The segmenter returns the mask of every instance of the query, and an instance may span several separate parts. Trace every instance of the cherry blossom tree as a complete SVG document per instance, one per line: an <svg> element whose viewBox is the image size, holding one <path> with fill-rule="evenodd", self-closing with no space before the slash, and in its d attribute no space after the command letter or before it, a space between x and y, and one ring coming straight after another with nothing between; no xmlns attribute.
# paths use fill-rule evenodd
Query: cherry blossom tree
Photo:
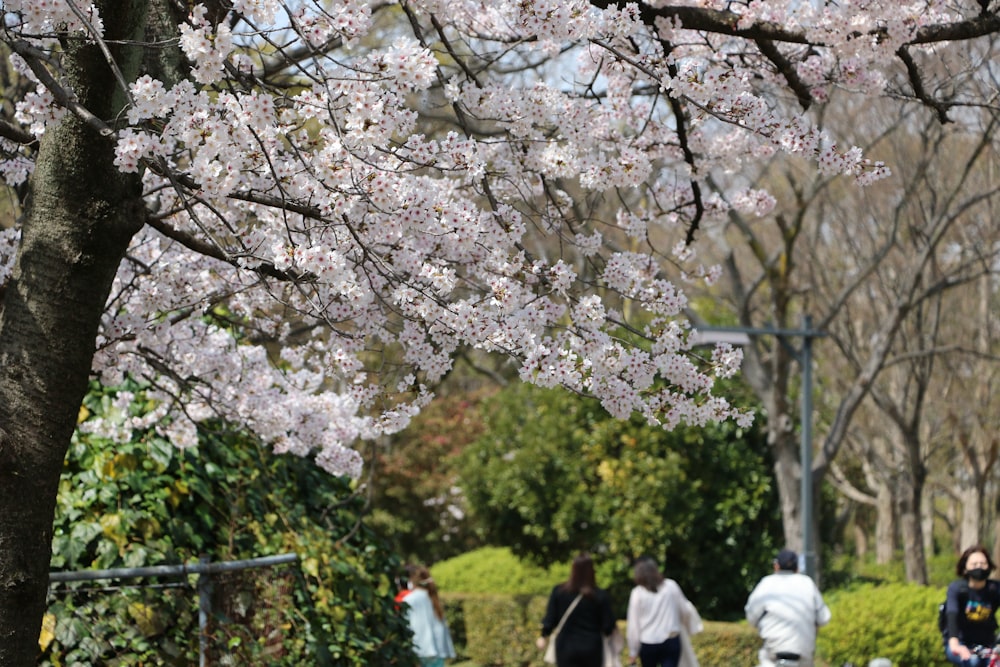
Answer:
<svg viewBox="0 0 1000 667"><path fill-rule="evenodd" d="M713 378L736 372L740 353L722 345L704 360L689 351L684 282L713 281L720 270L698 265L697 232L733 210L765 215L774 200L764 191L738 189L717 197L702 186L707 175L730 173L779 151L806 157L823 173L845 175L863 185L889 175L887 166L821 131L807 112L834 87L916 98L946 122L954 102L936 98L922 75L927 62L1000 30L996 2L809 2L785 0L618 3L594 0L419 0L398 2L277 0L148 1L5 0L3 38L12 67L0 127L3 174L18 202L18 218L0 236L0 665L31 665L44 602L55 486L87 381L94 374L109 385L129 376L145 383L158 406L143 423L101 423L92 427L118 439L154 424L180 448L194 443L199 421L216 417L241 423L279 451L309 456L332 474L362 474L354 443L398 431L429 401L456 354L467 349L509 356L524 381L592 394L615 416L638 414L663 427L751 417L712 391Z"/></svg>

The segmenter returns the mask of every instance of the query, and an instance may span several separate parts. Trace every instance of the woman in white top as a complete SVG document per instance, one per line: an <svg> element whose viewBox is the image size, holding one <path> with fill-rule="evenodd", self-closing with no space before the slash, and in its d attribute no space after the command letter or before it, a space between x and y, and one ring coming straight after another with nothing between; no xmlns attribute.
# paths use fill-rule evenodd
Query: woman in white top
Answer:
<svg viewBox="0 0 1000 667"><path fill-rule="evenodd" d="M406 614L413 636L414 648L422 667L443 667L445 659L452 658L456 655L436 585L427 568L423 566L418 566L412 569L411 577L412 591L402 599L407 606Z"/></svg>
<svg viewBox="0 0 1000 667"><path fill-rule="evenodd" d="M635 562L634 569L634 581L636 585L631 592L628 604L626 638L631 664L636 664L637 657L643 667L677 667L681 664L682 644L682 632L694 633L701 630L701 621L694 607L688 600L677 583L673 580L664 578L654 560L644 556Z"/></svg>

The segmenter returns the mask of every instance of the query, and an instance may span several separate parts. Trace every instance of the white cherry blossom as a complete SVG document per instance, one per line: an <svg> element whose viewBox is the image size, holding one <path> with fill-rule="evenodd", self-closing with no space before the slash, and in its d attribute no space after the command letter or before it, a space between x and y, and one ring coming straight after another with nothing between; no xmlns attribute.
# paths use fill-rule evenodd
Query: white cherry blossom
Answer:
<svg viewBox="0 0 1000 667"><path fill-rule="evenodd" d="M279 451L311 456L331 474L361 474L357 442L404 428L450 371L457 352L468 349L508 355L524 381L593 394L616 417L636 413L665 428L733 418L743 425L752 416L711 393L713 379L737 372L741 351L721 345L704 361L689 352L683 281L716 281L721 269L700 265L689 235L732 212L766 217L776 205L772 194L737 182L722 194L705 188L708 176L736 177L746 166L783 152L811 161L817 170L867 184L891 174L884 162L828 135L795 95L822 104L836 86L872 96L884 93L892 80L891 65L925 27L974 20L982 3L941 1L792 4L778 0L611 3L558 0L415 0L411 2L235 0L223 18L194 3L173 38L188 61L190 79L169 84L152 71L122 70L125 106L115 118L89 118L62 81L60 37L101 41L104 25L91 4L64 0L5 1L14 70L31 82L16 104L14 120L36 140L71 113L103 128L121 172L142 174L149 218L123 260L104 315L93 370L108 384L129 376L149 383L157 408L151 421L91 420L87 426L119 440L154 423L180 447L194 443L199 422L216 416L244 424ZM9 185L31 178L33 147L7 138L0 145L0 171ZM17 228L0 231L0 285L10 278L19 238ZM758 31L774 42L787 69L765 59L740 31ZM713 30L685 28L685 13L711 10L728 18Z"/></svg>

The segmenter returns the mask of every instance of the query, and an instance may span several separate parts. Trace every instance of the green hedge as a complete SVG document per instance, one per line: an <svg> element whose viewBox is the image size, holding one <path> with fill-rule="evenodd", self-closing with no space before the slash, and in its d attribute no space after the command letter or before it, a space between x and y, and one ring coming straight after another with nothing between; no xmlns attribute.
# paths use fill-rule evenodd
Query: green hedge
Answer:
<svg viewBox="0 0 1000 667"><path fill-rule="evenodd" d="M62 471L53 526L51 569L59 571L174 565L206 557L213 561L230 561L293 552L301 559L295 566L214 575L207 655L210 664L360 667L370 665L417 665L406 620L393 603L393 578L403 567L387 543L362 520L364 501L350 480L330 476L308 459L275 455L248 436L215 423L213 430L200 431L198 447L180 450L162 438L154 427L134 433L132 441L118 444L81 428L74 436ZM186 667L199 662L199 597L190 577L114 582L110 592L98 581L53 586L39 639L39 667L165 665ZM81 422L99 417L116 424L156 407L145 399L140 385L127 384L128 394L93 384L81 411Z"/></svg>
<svg viewBox="0 0 1000 667"><path fill-rule="evenodd" d="M547 569L518 558L507 547L484 547L436 564L432 568L433 576L441 592L519 595L548 595L553 586L566 580L570 570L570 564L557 564Z"/></svg>
<svg viewBox="0 0 1000 667"><path fill-rule="evenodd" d="M865 666L872 658L881 657L890 659L894 665L906 667L927 667L945 664L941 639L937 626L937 607L945 599L945 588L901 583L891 583L880 585L862 585L850 589L832 592L826 596L832 615L831 623L819 631L817 653L831 665L850 663Z"/></svg>
<svg viewBox="0 0 1000 667"><path fill-rule="evenodd" d="M751 667L757 664L757 654L761 643L756 631L746 623L726 623L705 621L704 631L692 636L692 645L701 667Z"/></svg>
<svg viewBox="0 0 1000 667"><path fill-rule="evenodd" d="M535 644L548 596L531 595L442 594L450 629L459 656L484 667L492 666L544 664Z"/></svg>
<svg viewBox="0 0 1000 667"><path fill-rule="evenodd" d="M535 645L547 601L547 595L442 594L448 621L460 660L466 660L483 667L544 667L542 655ZM759 641L755 632L745 624L705 622L705 631L695 636L692 642L702 667L728 667L742 665L751 666L755 664ZM625 634L625 621L619 621L619 629ZM623 664L627 664L627 649L622 654Z"/></svg>
<svg viewBox="0 0 1000 667"><path fill-rule="evenodd" d="M863 666L876 657L889 658L896 667L927 667L945 664L937 624L937 606L944 598L944 588L892 583L880 585L862 585L824 595L832 611L832 621L819 632L816 664L821 667L849 664ZM544 667L542 657L535 644L548 595L445 594L443 598L459 657L481 667ZM760 642L757 632L745 622L729 623L706 621L704 631L694 636L692 642L701 667L754 667ZM624 634L624 622L619 622Z"/></svg>

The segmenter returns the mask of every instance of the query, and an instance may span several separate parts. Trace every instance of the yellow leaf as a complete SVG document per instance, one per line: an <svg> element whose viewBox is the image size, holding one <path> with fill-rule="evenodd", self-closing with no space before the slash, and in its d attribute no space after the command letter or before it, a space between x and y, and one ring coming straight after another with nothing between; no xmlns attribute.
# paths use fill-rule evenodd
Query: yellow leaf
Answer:
<svg viewBox="0 0 1000 667"><path fill-rule="evenodd" d="M179 506L184 496L189 495L189 487L185 480L176 480L169 489L167 499L170 504L175 508Z"/></svg>
<svg viewBox="0 0 1000 667"><path fill-rule="evenodd" d="M134 602L128 605L128 612L144 636L148 638L156 635L162 632L165 628L166 624L160 613L154 608L139 602Z"/></svg>
<svg viewBox="0 0 1000 667"><path fill-rule="evenodd" d="M126 546L128 541L127 537L121 530L121 516L115 512L111 514L105 514L100 517L99 521L102 527L104 535L116 543L120 550Z"/></svg>
<svg viewBox="0 0 1000 667"><path fill-rule="evenodd" d="M112 459L103 465L102 472L105 477L110 479L114 479L120 471L134 470L137 466L138 462L135 456L128 454L116 454Z"/></svg>
<svg viewBox="0 0 1000 667"><path fill-rule="evenodd" d="M41 651L45 652L53 640L56 622L55 614L47 613L44 614L39 639L39 646Z"/></svg>

